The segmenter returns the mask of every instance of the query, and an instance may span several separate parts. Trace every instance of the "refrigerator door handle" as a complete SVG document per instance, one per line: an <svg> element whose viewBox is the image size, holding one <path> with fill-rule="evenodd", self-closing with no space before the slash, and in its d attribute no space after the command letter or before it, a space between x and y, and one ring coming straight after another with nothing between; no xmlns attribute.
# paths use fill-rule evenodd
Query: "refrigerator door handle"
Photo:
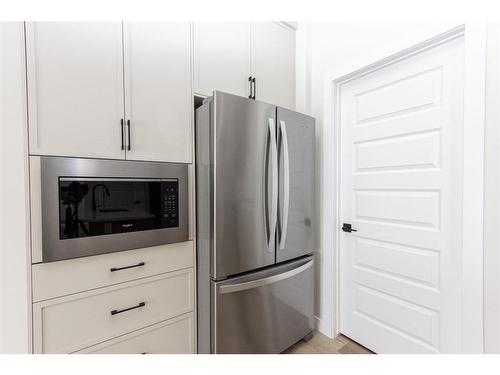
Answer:
<svg viewBox="0 0 500 375"><path fill-rule="evenodd" d="M287 232L289 209L290 176L289 157L288 137L287 136L286 124L285 121L280 121L280 128L281 140L283 151L283 209L281 221L281 232L279 244L279 249L284 249Z"/></svg>
<svg viewBox="0 0 500 375"><path fill-rule="evenodd" d="M277 220L278 192L278 165L277 144L275 132L275 126L273 118L269 118L268 125L269 129L270 149L270 154L271 170L272 174L271 181L272 185L271 189L271 193L270 214L269 211L269 206L268 209L269 230L268 237L268 252L274 252L276 232Z"/></svg>
<svg viewBox="0 0 500 375"><path fill-rule="evenodd" d="M306 263L296 268L286 272L256 280L234 284L219 286L219 294L225 294L237 292L260 287L275 283L292 277L303 272L313 266L314 261L312 259Z"/></svg>

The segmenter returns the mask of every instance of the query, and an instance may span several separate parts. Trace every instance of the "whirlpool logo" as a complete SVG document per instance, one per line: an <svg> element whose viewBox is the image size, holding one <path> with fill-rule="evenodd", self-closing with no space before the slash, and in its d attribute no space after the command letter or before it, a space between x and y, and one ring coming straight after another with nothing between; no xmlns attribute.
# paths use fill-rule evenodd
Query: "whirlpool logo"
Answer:
<svg viewBox="0 0 500 375"><path fill-rule="evenodd" d="M122 224L122 227L125 228L130 228L134 225L132 224Z"/></svg>

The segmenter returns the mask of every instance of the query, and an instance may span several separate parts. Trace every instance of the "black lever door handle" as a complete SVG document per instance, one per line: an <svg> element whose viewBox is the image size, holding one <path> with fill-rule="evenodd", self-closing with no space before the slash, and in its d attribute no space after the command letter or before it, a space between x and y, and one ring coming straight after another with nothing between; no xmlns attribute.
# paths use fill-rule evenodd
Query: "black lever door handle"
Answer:
<svg viewBox="0 0 500 375"><path fill-rule="evenodd" d="M143 307L147 304L144 302L140 302L138 305L131 307L120 310L116 310L116 309L111 311L111 315L114 315L128 311L142 307Z"/></svg>
<svg viewBox="0 0 500 375"><path fill-rule="evenodd" d="M343 223L342 230L342 231L350 233L351 232L357 232L357 230L352 228L352 225L348 223Z"/></svg>

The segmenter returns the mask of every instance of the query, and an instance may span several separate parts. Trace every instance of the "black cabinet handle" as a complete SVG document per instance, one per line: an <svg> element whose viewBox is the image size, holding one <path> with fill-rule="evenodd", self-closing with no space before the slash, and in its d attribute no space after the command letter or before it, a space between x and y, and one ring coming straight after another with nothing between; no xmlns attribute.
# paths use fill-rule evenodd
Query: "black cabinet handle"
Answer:
<svg viewBox="0 0 500 375"><path fill-rule="evenodd" d="M253 92L252 77L250 76L248 77L249 87L249 94L248 98L251 99L252 99L252 90Z"/></svg>
<svg viewBox="0 0 500 375"><path fill-rule="evenodd" d="M128 134L128 148L127 148L129 152L131 149L131 141L130 124L130 120L127 120Z"/></svg>
<svg viewBox="0 0 500 375"><path fill-rule="evenodd" d="M147 304L144 302L140 302L138 305L124 309L120 310L115 310L117 309L110 311L111 315L114 315L128 311L142 307L143 307Z"/></svg>
<svg viewBox="0 0 500 375"><path fill-rule="evenodd" d="M110 272L113 272L128 269L138 267L144 266L145 264L145 262L140 262L140 263L133 265L122 267L116 267L110 268Z"/></svg>
<svg viewBox="0 0 500 375"><path fill-rule="evenodd" d="M255 101L256 97L256 78L254 77L252 78L253 88L253 95L252 99L254 99Z"/></svg>
<svg viewBox="0 0 500 375"><path fill-rule="evenodd" d="M125 149L124 142L124 120L122 117L121 122L121 150L124 150Z"/></svg>
<svg viewBox="0 0 500 375"><path fill-rule="evenodd" d="M357 230L352 228L352 225L348 223L343 223L342 230L342 231L350 233L351 232L357 232Z"/></svg>

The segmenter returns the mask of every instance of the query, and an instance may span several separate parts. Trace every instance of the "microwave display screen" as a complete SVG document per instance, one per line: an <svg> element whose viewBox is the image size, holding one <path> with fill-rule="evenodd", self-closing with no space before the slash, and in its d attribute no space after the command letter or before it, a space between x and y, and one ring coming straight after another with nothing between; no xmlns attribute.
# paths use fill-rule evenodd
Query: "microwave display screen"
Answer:
<svg viewBox="0 0 500 375"><path fill-rule="evenodd" d="M121 233L169 228L175 228L179 226L179 183L177 179L155 179L85 178L59 177L59 236L61 240L68 239Z"/></svg>

